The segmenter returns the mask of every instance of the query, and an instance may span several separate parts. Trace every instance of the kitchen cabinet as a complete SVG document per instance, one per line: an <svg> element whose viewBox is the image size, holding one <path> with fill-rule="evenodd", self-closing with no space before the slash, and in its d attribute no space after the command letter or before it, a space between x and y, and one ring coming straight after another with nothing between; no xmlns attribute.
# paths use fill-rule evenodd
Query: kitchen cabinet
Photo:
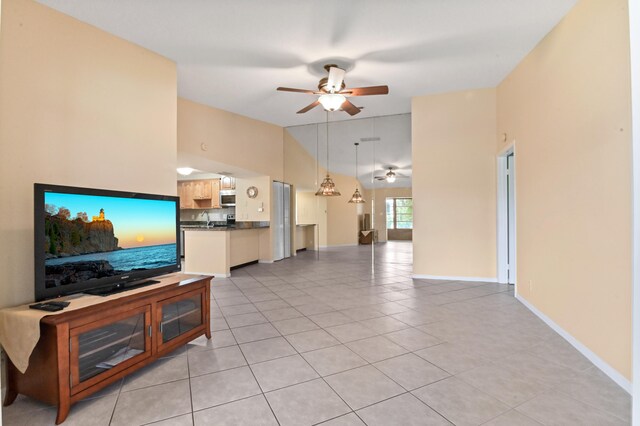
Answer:
<svg viewBox="0 0 640 426"><path fill-rule="evenodd" d="M184 181L178 183L178 194L180 198L180 209L190 209L194 208L193 193L193 186L194 186L192 181Z"/></svg>
<svg viewBox="0 0 640 426"><path fill-rule="evenodd" d="M235 178L227 176L223 176L220 180L220 189L223 190L235 190L236 188L236 183Z"/></svg>
<svg viewBox="0 0 640 426"><path fill-rule="evenodd" d="M212 196L212 180L200 180L198 181L193 181L194 186L193 197L194 200L211 200Z"/></svg>
<svg viewBox="0 0 640 426"><path fill-rule="evenodd" d="M199 209L220 208L220 179L211 179L209 180L200 180L184 181L178 182L178 194L180 198L180 209Z"/></svg>

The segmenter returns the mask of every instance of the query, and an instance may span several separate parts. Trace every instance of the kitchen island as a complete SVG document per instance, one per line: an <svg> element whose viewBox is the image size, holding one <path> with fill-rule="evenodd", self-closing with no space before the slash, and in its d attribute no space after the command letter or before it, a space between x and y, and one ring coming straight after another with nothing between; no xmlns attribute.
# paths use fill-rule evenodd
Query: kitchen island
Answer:
<svg viewBox="0 0 640 426"><path fill-rule="evenodd" d="M236 222L236 225L222 226L191 225L180 227L184 232L184 245L185 255L184 272L206 274L218 277L230 277L231 268L241 265L258 261L271 261L270 239L269 235L270 231L269 222Z"/></svg>

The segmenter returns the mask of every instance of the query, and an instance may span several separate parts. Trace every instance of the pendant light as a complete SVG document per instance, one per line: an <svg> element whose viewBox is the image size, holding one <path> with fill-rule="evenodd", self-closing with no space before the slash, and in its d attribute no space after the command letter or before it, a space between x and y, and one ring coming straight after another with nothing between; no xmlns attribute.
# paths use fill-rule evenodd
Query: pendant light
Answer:
<svg viewBox="0 0 640 426"><path fill-rule="evenodd" d="M314 194L317 196L340 196L341 194L335 187L335 185L331 178L329 174L329 119L328 121L329 116L327 111L327 125L326 129L327 139L327 173L317 192Z"/></svg>
<svg viewBox="0 0 640 426"><path fill-rule="evenodd" d="M348 203L365 203L365 201L359 191L358 187L356 185L356 189ZM356 154L356 172L355 177L357 182L358 176L358 148L359 144L357 141L355 144L354 142Z"/></svg>

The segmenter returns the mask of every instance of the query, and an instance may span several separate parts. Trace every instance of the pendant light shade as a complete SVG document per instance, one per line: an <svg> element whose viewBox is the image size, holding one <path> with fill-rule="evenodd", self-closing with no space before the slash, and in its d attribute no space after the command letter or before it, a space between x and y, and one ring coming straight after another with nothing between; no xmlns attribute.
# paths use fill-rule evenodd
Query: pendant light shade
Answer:
<svg viewBox="0 0 640 426"><path fill-rule="evenodd" d="M335 185L328 173L320 186L319 190L314 195L321 196L340 196L341 194L335 187Z"/></svg>
<svg viewBox="0 0 640 426"><path fill-rule="evenodd" d="M335 185L331 178L329 174L329 133L328 116L327 112L327 126L326 130L327 138L327 173L317 192L314 194L317 196L340 196L341 194L335 187Z"/></svg>
<svg viewBox="0 0 640 426"><path fill-rule="evenodd" d="M356 187L355 191L352 196L348 203L365 203L365 201L360 193L358 188ZM355 142L357 143L354 143L356 152L356 172L355 177L357 181L358 178L358 147L359 143Z"/></svg>

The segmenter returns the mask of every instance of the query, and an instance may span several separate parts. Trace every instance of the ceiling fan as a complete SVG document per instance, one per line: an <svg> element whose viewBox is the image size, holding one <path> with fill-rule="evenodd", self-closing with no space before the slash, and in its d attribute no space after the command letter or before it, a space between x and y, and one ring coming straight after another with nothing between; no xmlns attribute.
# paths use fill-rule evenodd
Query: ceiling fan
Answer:
<svg viewBox="0 0 640 426"><path fill-rule="evenodd" d="M379 176L374 176L375 180L385 181L389 183L393 183L398 178L404 179L409 177L395 173L393 170L393 167L388 167L388 171L383 175Z"/></svg>
<svg viewBox="0 0 640 426"><path fill-rule="evenodd" d="M358 114L362 108L356 106L347 99L347 97L375 95L384 95L388 94L388 86L377 86L354 88L347 89L344 81L345 71L334 64L328 64L323 67L330 74L320 80L318 86L318 90L311 90L282 87L278 87L277 90L291 92L319 95L318 99L309 105L297 112L299 114L308 112L320 104L328 111L334 111L341 109L352 116Z"/></svg>

